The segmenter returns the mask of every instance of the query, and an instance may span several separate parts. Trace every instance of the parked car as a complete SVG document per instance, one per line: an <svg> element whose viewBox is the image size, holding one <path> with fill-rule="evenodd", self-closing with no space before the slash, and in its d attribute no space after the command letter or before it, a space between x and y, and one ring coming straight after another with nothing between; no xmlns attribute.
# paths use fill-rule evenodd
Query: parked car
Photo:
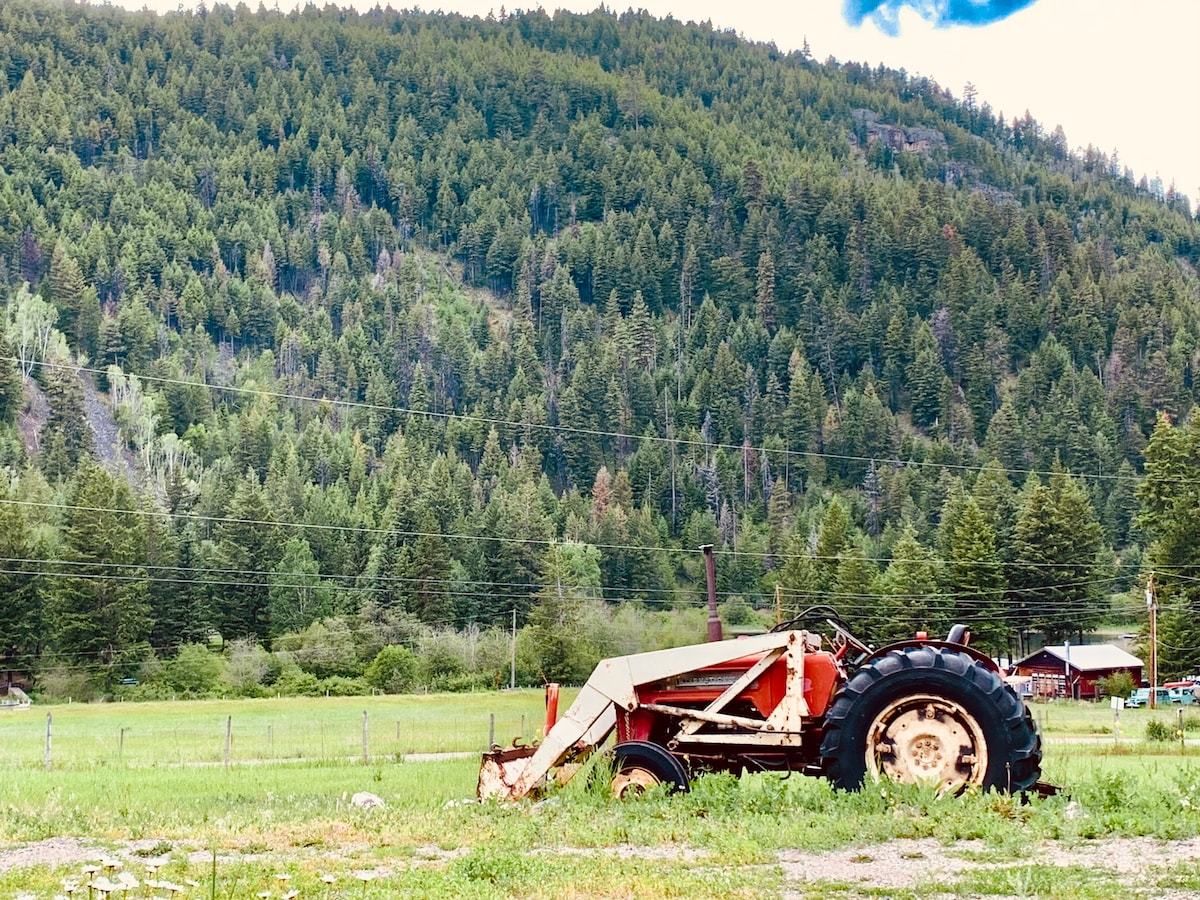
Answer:
<svg viewBox="0 0 1200 900"><path fill-rule="evenodd" d="M1138 688L1130 695L1125 704L1127 708L1134 708L1149 705L1151 688ZM1166 706L1174 702L1182 702L1172 699L1170 690L1164 687L1155 688L1156 706Z"/></svg>
<svg viewBox="0 0 1200 900"><path fill-rule="evenodd" d="M1168 689L1171 697L1171 702L1186 705L1192 704L1196 700L1193 689L1194 688L1190 687L1173 687Z"/></svg>

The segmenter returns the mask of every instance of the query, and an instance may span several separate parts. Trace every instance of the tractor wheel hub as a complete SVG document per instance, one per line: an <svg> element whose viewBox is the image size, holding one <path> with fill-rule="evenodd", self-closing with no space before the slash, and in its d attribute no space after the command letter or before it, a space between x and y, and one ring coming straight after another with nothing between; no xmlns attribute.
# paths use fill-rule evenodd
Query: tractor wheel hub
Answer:
<svg viewBox="0 0 1200 900"><path fill-rule="evenodd" d="M868 732L867 753L867 769L874 777L886 776L902 783L937 783L943 791L956 792L967 784L981 783L986 767L986 749L981 729L976 719L957 703L928 695L911 695L891 703L876 716Z"/></svg>

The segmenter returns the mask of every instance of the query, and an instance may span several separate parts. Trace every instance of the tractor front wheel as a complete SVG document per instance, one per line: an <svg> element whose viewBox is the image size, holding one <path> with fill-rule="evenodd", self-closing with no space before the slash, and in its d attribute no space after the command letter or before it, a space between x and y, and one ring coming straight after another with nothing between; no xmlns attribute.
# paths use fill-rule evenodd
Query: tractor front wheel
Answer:
<svg viewBox="0 0 1200 900"><path fill-rule="evenodd" d="M916 646L894 650L862 667L839 693L826 716L821 751L827 775L837 788L858 789L868 775L873 781L885 777L903 783L928 783L948 793L959 793L969 785L1012 792L1028 791L1040 775L1041 741L1026 707L995 670L973 656L944 647Z"/></svg>
<svg viewBox="0 0 1200 900"><path fill-rule="evenodd" d="M668 784L671 792L686 792L689 788L689 779L686 771L680 762L673 755L660 745L645 741L628 741L616 745L611 752L613 767L612 791L614 796L621 799L637 795L658 784Z"/></svg>

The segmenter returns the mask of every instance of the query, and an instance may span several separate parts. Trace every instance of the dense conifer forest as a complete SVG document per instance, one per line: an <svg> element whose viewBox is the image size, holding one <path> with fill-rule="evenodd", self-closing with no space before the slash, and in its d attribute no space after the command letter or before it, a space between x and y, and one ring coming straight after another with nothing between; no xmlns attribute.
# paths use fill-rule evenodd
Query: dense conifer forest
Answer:
<svg viewBox="0 0 1200 900"><path fill-rule="evenodd" d="M787 53L713 28L635 13L516 13L495 18L309 6L293 14L219 5L161 16L72 3L0 1L0 279L6 346L0 350L0 579L4 594L0 670L35 677L47 695L90 696L137 677L142 692L344 691L507 684L513 631L521 681L584 678L598 657L703 638L703 544L714 544L725 623L748 628L827 602L874 643L966 621L985 651L1009 654L1116 623L1139 630L1146 574L1156 572L1165 674L1200 664L1199 423L1191 414L1200 386L1200 226L1182 194L1158 192L1095 148L1071 149L1064 133L904 72Z"/></svg>

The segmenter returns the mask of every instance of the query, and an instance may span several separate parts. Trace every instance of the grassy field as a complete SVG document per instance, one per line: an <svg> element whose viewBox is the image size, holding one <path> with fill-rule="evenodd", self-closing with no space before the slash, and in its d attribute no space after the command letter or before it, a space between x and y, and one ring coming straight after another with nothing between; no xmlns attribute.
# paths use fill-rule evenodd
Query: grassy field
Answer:
<svg viewBox="0 0 1200 900"><path fill-rule="evenodd" d="M367 718L368 755L395 758L404 754L486 750L494 716L495 741L506 744L519 735L530 740L544 725L544 704L541 690L506 692L362 697L59 705L0 713L0 768L43 766L48 714L51 718L51 751L53 767L64 769L110 764L135 766L224 762L227 727L231 735L230 754L232 760L336 759L362 756L364 712Z"/></svg>
<svg viewBox="0 0 1200 900"><path fill-rule="evenodd" d="M54 707L54 768L41 768L46 708L0 717L0 898L51 899L82 877L82 865L112 855L140 884L126 896L167 896L166 890L146 883L146 862L159 866L151 878L188 888L172 896L312 898L459 897L688 897L871 896L834 878L796 884L780 863L780 854L857 847L864 862L885 842L926 840L983 866L962 874L948 889L962 896L1118 897L1200 890L1196 867L1160 867L1132 882L1086 867L1033 862L1047 843L1074 848L1117 840L1172 840L1200 835L1200 748L1141 741L1147 710L1124 712L1120 741L1098 730L1112 722L1112 711L1077 703L1046 707L1046 775L1069 793L1023 805L1013 798L985 795L946 798L917 787L876 786L856 794L834 793L822 779L770 776L702 778L686 796L652 795L632 803L617 803L579 778L543 803L473 804L476 758L417 762L396 754L481 749L487 738L489 714L496 714L497 739L507 742L525 717L527 735L540 727L541 693L530 691L487 695ZM31 865L5 866L5 848L65 848L72 850ZM188 765L221 760L226 718L234 717L234 765ZM237 729L243 721L248 735L272 727L278 763ZM353 809L347 799L358 790L378 794L385 808ZM373 760L361 762L362 712L367 710ZM918 881L887 896L921 898L932 888ZM295 761L280 741L285 733L307 752L310 758ZM126 728L124 755L117 755L119 728Z"/></svg>

